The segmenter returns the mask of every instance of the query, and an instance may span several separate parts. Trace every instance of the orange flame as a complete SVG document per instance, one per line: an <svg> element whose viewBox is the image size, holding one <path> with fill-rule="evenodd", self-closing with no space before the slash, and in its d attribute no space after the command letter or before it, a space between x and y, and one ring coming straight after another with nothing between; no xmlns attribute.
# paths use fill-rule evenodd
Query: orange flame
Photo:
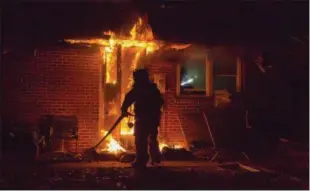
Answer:
<svg viewBox="0 0 310 191"><path fill-rule="evenodd" d="M103 34L109 38L107 39L100 38L82 39L65 39L65 43L66 42L74 44L98 45L102 47L101 48L103 63L106 67L106 83L113 84L117 84L117 49L119 45L122 48L126 48L135 47L139 50L136 51L134 59L132 63L131 70L134 70L139 67L144 67L144 60L141 59L145 58L143 53L146 52L146 56L158 50L163 47L166 49L172 48L173 49L183 49L188 47L191 45L176 45L176 44L168 46L161 41L155 40L151 27L148 25L146 17L142 18L139 18L129 32L129 36L116 35L113 31L105 31ZM109 135L109 142L105 150L115 153L125 151L113 137ZM129 119L127 118L126 120L122 120L121 125L121 135L134 135L134 128L128 128L127 125ZM133 80L131 77L128 87L128 89L131 87ZM102 130L101 134L104 135L107 131ZM165 145L166 144L161 144L161 150Z"/></svg>
<svg viewBox="0 0 310 191"><path fill-rule="evenodd" d="M164 147L168 147L168 145L164 143L159 143L159 147L160 151L162 151Z"/></svg>
<svg viewBox="0 0 310 191"><path fill-rule="evenodd" d="M134 129L132 128L123 128L123 125L120 133L122 135L133 135L134 133Z"/></svg>
<svg viewBox="0 0 310 191"><path fill-rule="evenodd" d="M183 146L178 144L176 145L169 145L163 142L162 142L160 143L159 144L159 148L162 153L163 149L163 148L168 147L166 148L180 149L185 147Z"/></svg>
<svg viewBox="0 0 310 191"><path fill-rule="evenodd" d="M115 84L117 83L117 66L116 62L117 56L116 58L117 47L120 46L123 48L135 47L139 49L136 54L134 63L136 64L131 69L135 69L139 60L141 56L141 52L145 50L147 55L159 49L164 46L164 43L160 41L155 41L153 33L151 28L147 22L147 17L143 18L145 19L139 18L132 28L129 33L130 37L118 35L111 31L105 31L103 35L109 36L109 39L91 38L93 39L65 39L65 43L66 42L73 44L99 45L105 47L101 50L103 53L103 59L106 66L106 83L110 83ZM190 44L174 44L169 46L165 46L165 49L173 48L171 49L177 49L177 50L186 48L190 46Z"/></svg>
<svg viewBox="0 0 310 191"><path fill-rule="evenodd" d="M111 136L113 135L109 135L108 138L109 141L107 145L107 148L102 150L102 151L106 151L111 152L116 154L120 152L125 152L126 150ZM102 137L106 135L108 131L102 130L101 131L101 135Z"/></svg>

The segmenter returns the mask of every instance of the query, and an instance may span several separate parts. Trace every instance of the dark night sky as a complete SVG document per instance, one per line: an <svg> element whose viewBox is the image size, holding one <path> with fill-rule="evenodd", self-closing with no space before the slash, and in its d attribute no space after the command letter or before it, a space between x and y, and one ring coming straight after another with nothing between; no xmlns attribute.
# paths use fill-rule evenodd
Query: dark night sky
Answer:
<svg viewBox="0 0 310 191"><path fill-rule="evenodd" d="M172 3L168 4L167 8L160 8L160 4L156 2L153 4L149 3L139 4L138 9L147 11L149 15L149 20L155 34L159 38L164 40L191 41L218 43L224 42L229 43L237 43L244 42L248 43L257 42L269 42L276 43L293 35L308 35L308 1L288 2L280 2L274 3L268 2L260 3L253 1L228 1L224 4L223 1L201 1L205 3L196 4ZM97 3L65 3L63 1L56 3L20 3L15 5L5 6L3 14L3 37L5 46L10 46L24 44L37 44L46 41L61 39L67 37L90 36L100 36L103 30L109 29L116 30L126 23L132 22L134 17L132 10L137 8L137 6L126 4L116 4L116 5ZM169 8L171 4L173 7Z"/></svg>

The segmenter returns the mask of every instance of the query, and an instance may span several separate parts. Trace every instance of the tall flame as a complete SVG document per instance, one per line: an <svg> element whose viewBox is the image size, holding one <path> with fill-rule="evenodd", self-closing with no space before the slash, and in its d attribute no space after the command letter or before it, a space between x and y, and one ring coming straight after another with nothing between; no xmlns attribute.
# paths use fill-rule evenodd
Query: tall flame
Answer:
<svg viewBox="0 0 310 191"><path fill-rule="evenodd" d="M117 51L118 47L125 48L135 47L136 49L134 59L130 68L132 71L139 67L144 67L145 55L148 55L159 49L163 47L167 48L163 42L155 40L151 27L147 24L147 17L142 18L138 18L137 22L133 26L129 32L129 36L118 35L111 31L105 31L103 35L108 36L108 39L99 38L85 39L65 39L65 43L66 42L73 44L100 45L103 59L103 63L106 67L106 83L113 84L117 84ZM110 135L108 139L109 141L106 150L115 153L126 150ZM127 125L130 119L127 119L121 121L121 135L132 135L134 132L134 128L128 128ZM177 49L181 49L186 48L190 45L170 45L170 48ZM129 79L128 89L130 89L133 82L132 78ZM107 132L103 130L101 132L102 136ZM161 144L162 149L165 144ZM131 123L134 123L133 118Z"/></svg>

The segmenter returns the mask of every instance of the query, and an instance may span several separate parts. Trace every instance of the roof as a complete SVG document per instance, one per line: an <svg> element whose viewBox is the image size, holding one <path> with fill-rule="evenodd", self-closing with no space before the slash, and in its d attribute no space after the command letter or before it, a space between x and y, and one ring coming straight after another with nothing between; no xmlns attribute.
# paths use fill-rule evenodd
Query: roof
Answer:
<svg viewBox="0 0 310 191"><path fill-rule="evenodd" d="M210 44L217 43L241 44L254 43L276 43L288 39L292 36L308 35L308 29L309 25L308 16L308 3L275 3L263 4L244 2L226 4L221 2L221 3L189 5L167 8L157 8L150 11L149 17L153 30L158 37L162 39L171 39Z"/></svg>
<svg viewBox="0 0 310 191"><path fill-rule="evenodd" d="M291 37L293 35L308 34L308 4L297 2L299 3L266 4L254 5L254 3L225 4L221 3L217 4L188 4L182 7L182 4L165 6L155 5L138 8L148 12L150 24L156 37L161 40L207 44L226 44L259 43L264 42L275 43ZM54 41L65 38L100 36L104 30L110 29L116 32L126 25L134 22L137 15L133 14L133 4L124 4L115 6L107 4L67 3L34 3L16 5L4 8L3 31L4 44L34 44L52 40Z"/></svg>

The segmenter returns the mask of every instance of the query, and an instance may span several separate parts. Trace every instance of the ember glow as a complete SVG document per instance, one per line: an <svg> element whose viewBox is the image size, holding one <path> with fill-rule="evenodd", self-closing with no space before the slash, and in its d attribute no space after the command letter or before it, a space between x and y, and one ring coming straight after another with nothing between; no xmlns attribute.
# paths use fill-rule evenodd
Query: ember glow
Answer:
<svg viewBox="0 0 310 191"><path fill-rule="evenodd" d="M113 135L109 135L108 137L108 141L109 141L106 148L104 149L102 149L102 151L106 151L117 154L117 153L121 152L125 152L127 150L123 148L112 136ZM101 131L101 135L102 137L106 135L108 131L102 130Z"/></svg>
<svg viewBox="0 0 310 191"><path fill-rule="evenodd" d="M185 148L181 145L172 145L172 146L167 144L163 142L162 142L160 143L159 144L159 148L162 153L163 149L163 148L167 147L168 148L178 149Z"/></svg>
<svg viewBox="0 0 310 191"><path fill-rule="evenodd" d="M160 151L162 152L162 151L164 147L168 147L168 145L164 143L160 143L159 146Z"/></svg>
<svg viewBox="0 0 310 191"><path fill-rule="evenodd" d="M123 119L121 128L120 135L133 135L134 133L134 127L131 127L131 129L128 125L128 123L133 123L134 125L134 119L131 120L128 118L124 119Z"/></svg>

